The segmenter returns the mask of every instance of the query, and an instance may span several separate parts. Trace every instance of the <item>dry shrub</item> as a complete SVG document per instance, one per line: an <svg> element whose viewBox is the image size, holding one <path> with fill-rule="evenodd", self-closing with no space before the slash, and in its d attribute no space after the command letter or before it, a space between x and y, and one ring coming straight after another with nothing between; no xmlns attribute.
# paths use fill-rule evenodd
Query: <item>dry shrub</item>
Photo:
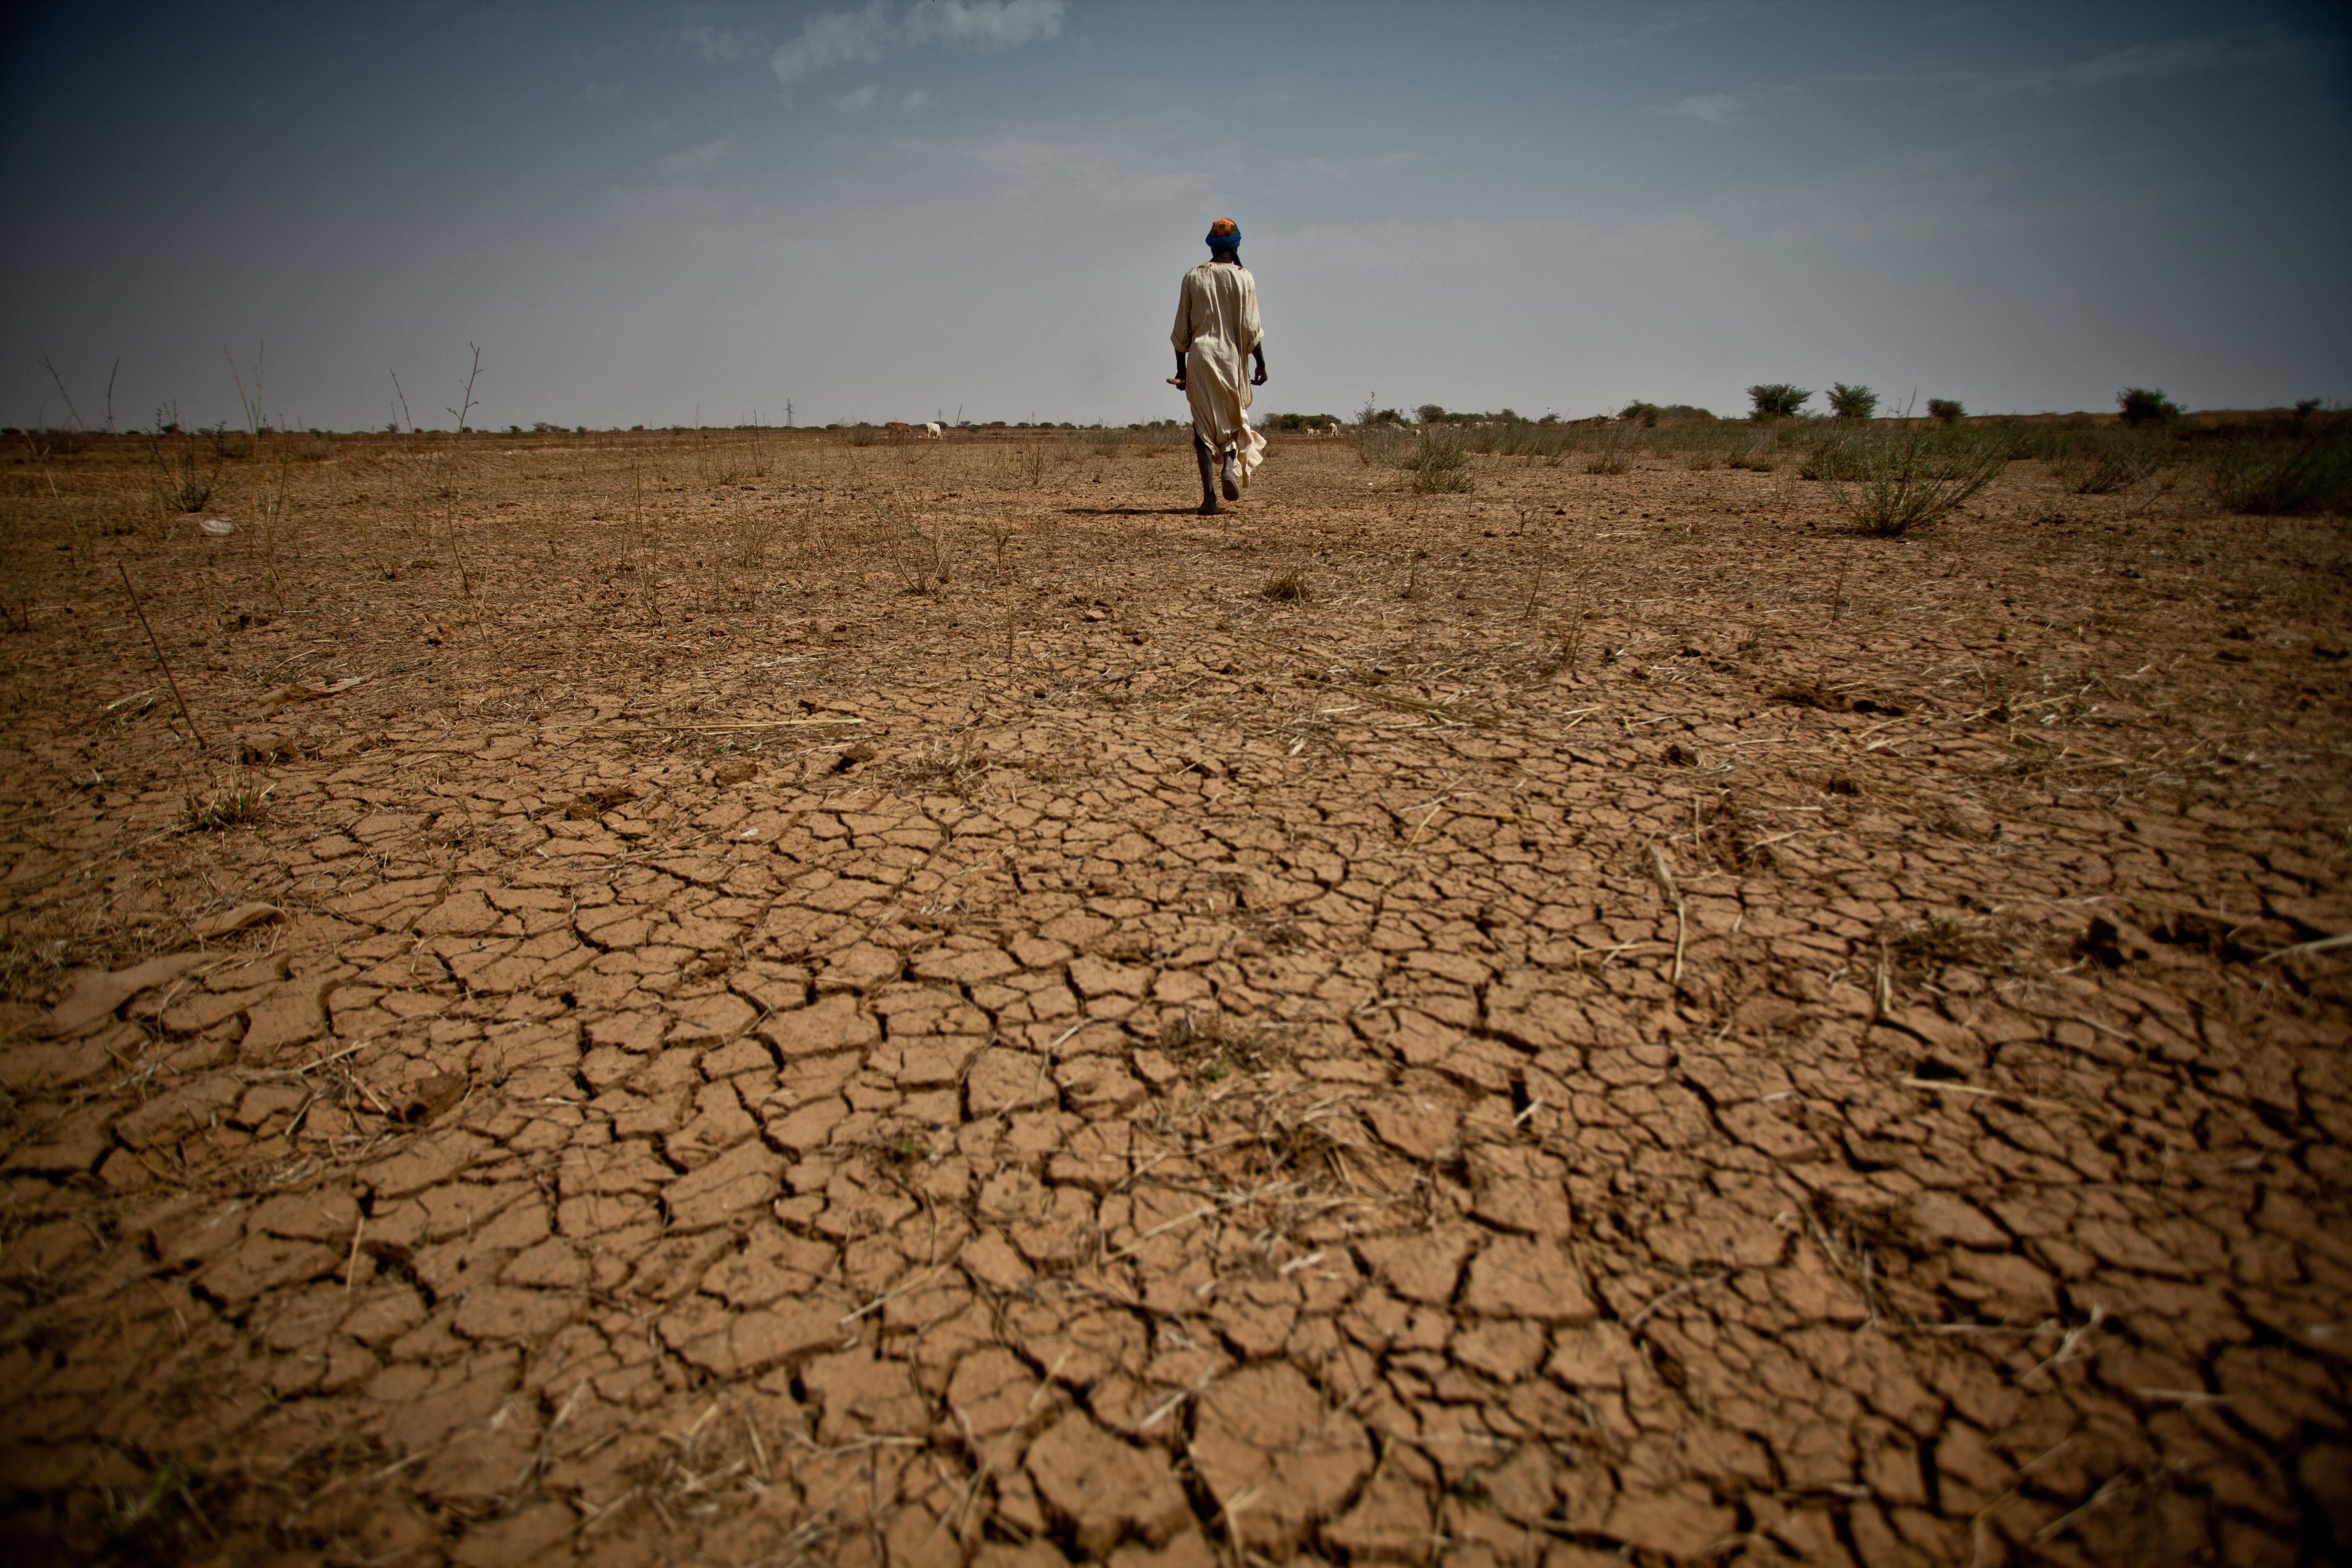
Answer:
<svg viewBox="0 0 2352 1568"><path fill-rule="evenodd" d="M2171 458L2171 438L2158 432L2130 432L2069 445L2053 467L2063 488L2075 494L2105 494L2128 489L2141 482Z"/></svg>
<svg viewBox="0 0 2352 1568"><path fill-rule="evenodd" d="M931 741L920 753L897 762L887 772L895 782L924 791L961 796L970 795L982 781L990 763L984 751L976 750L969 736L950 746Z"/></svg>
<svg viewBox="0 0 2352 1568"><path fill-rule="evenodd" d="M2000 475L2008 461L2007 448L1999 442L1952 437L1908 424L1898 432L1858 434L1839 443L1836 459L1822 462L1822 472L1836 485L1842 505L1863 531L1888 538L1940 521Z"/></svg>
<svg viewBox="0 0 2352 1568"><path fill-rule="evenodd" d="M1260 591L1262 596L1272 601L1296 603L1311 600L1312 595L1303 572L1296 567L1288 567L1270 574Z"/></svg>
<svg viewBox="0 0 2352 1568"><path fill-rule="evenodd" d="M2213 489L2217 504L2227 512L2252 515L2280 515L2352 512L2352 426L2338 424L2319 439L2289 442L2247 441L2231 446L2214 465Z"/></svg>
<svg viewBox="0 0 2352 1568"><path fill-rule="evenodd" d="M1237 1071L1260 1071L1275 1064L1281 1053L1261 1034L1234 1027L1221 1015L1210 1013L1196 1014L1188 1008L1164 1023L1154 1044L1164 1055L1204 1082L1216 1083Z"/></svg>
<svg viewBox="0 0 2352 1568"><path fill-rule="evenodd" d="M1612 423L1601 430L1597 446L1586 461L1585 471L1589 473L1613 475L1628 471L1643 438L1643 427L1636 421L1626 420Z"/></svg>
<svg viewBox="0 0 2352 1568"><path fill-rule="evenodd" d="M1956 967L1991 976L2011 971L2028 934L2016 923L2004 918L1941 914L1881 927L1878 937L1893 974L1898 982L1932 981L1947 968Z"/></svg>
<svg viewBox="0 0 2352 1568"><path fill-rule="evenodd" d="M184 832L221 831L258 823L268 801L269 789L247 777L222 784L201 796L192 792L185 797L178 826Z"/></svg>
<svg viewBox="0 0 2352 1568"><path fill-rule="evenodd" d="M1468 448L1463 435L1447 427L1425 427L1421 431L1412 449L1401 459L1402 466L1413 472L1412 489L1417 493L1465 493L1474 488L1468 468Z"/></svg>

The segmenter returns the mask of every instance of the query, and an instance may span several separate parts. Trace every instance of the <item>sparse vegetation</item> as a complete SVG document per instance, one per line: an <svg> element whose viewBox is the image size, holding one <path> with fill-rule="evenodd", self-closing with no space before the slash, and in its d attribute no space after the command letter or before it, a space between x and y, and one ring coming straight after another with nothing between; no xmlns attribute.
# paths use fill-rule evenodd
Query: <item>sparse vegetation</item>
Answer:
<svg viewBox="0 0 2352 1568"><path fill-rule="evenodd" d="M1641 442L1643 426L1635 422L1621 421L1602 429L1597 444L1585 463L1585 471L1594 474L1622 474L1628 470Z"/></svg>
<svg viewBox="0 0 2352 1568"><path fill-rule="evenodd" d="M1459 433L1441 427L1425 426L1418 432L1412 446L1400 459L1401 466L1413 472L1412 489L1417 493L1465 493L1474 487L1468 469L1468 447Z"/></svg>
<svg viewBox="0 0 2352 1568"><path fill-rule="evenodd" d="M2229 445L2215 463L2212 479L2214 500L2224 511L2252 515L2352 514L2352 425L2338 421L2322 434L2302 439L2244 438Z"/></svg>
<svg viewBox="0 0 2352 1568"><path fill-rule="evenodd" d="M1965 409L1958 400L1938 398L1930 398L1927 405L1927 416L1948 425L1956 424L1965 416Z"/></svg>
<svg viewBox="0 0 2352 1568"><path fill-rule="evenodd" d="M1724 458L1724 466L1730 468L1769 473L1778 468L1777 443L1774 434L1767 430L1733 447Z"/></svg>
<svg viewBox="0 0 2352 1568"><path fill-rule="evenodd" d="M1270 574L1260 589L1261 596L1272 601L1286 603L1304 602L1311 598L1312 595L1303 571L1296 567L1286 567Z"/></svg>
<svg viewBox="0 0 2352 1568"><path fill-rule="evenodd" d="M2169 439L2159 432L2115 432L2110 426L2107 432L2070 445L2053 462L2060 482L2074 494L2105 494L2126 489L2141 482L2170 458L2173 450Z"/></svg>
<svg viewBox="0 0 2352 1568"><path fill-rule="evenodd" d="M1397 422L1384 420L1355 425L1347 431L1348 439L1360 463L1372 467L1385 467L1399 463L1400 457L1412 440Z"/></svg>

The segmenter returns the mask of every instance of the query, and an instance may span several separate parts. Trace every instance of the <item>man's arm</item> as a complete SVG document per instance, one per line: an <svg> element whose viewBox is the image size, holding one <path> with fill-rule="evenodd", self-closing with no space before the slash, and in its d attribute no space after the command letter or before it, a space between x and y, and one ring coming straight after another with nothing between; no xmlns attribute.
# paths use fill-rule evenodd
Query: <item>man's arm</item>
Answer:
<svg viewBox="0 0 2352 1568"><path fill-rule="evenodd" d="M1176 362L1176 373L1168 384L1181 389L1186 385L1186 353L1195 336L1191 327L1192 303L1191 274L1187 273L1185 280L1180 283L1179 302L1171 338Z"/></svg>
<svg viewBox="0 0 2352 1568"><path fill-rule="evenodd" d="M1254 371L1251 380L1252 385L1263 385L1266 384L1267 374L1264 351L1262 345L1253 349Z"/></svg>

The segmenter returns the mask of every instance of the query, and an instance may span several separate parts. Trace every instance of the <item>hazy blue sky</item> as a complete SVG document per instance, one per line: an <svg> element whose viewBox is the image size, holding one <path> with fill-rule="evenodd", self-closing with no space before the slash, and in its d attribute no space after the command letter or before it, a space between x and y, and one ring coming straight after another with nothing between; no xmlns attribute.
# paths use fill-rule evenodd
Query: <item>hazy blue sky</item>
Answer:
<svg viewBox="0 0 2352 1568"><path fill-rule="evenodd" d="M91 425L118 355L117 422L142 426L171 399L187 422L242 421L222 345L247 361L267 341L267 415L290 426L382 426L397 370L418 424L448 424L472 342L484 350L477 426L712 422L948 417L1119 421L1181 415L1165 342L1180 278L1213 216L1237 218L1263 297L1273 378L1259 408L1349 412L1364 401L1590 415L1637 396L1738 410L1752 381L1853 382L1989 411L2105 408L2124 384L2154 384L2197 408L2352 396L2352 31L2342 5L1129 5L1102 0L881 0L864 5L20 5L0 38L0 153L16 216L0 260L0 423L66 422L39 358L48 353Z"/></svg>

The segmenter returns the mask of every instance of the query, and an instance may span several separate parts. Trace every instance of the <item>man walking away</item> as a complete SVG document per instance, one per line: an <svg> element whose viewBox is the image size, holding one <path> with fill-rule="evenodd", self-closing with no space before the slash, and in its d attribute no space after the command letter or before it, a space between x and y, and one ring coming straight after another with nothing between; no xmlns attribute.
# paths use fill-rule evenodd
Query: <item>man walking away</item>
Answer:
<svg viewBox="0 0 2352 1568"><path fill-rule="evenodd" d="M1239 258L1240 230L1233 219L1219 218L1205 237L1212 257L1184 275L1172 337L1178 373L1169 383L1186 392L1192 417L1194 447L1202 490L1201 515L1218 513L1217 485L1227 500L1238 500L1251 472L1264 458L1266 443L1246 420L1253 387L1267 381L1255 280ZM1255 358L1254 372L1244 378L1244 358Z"/></svg>

